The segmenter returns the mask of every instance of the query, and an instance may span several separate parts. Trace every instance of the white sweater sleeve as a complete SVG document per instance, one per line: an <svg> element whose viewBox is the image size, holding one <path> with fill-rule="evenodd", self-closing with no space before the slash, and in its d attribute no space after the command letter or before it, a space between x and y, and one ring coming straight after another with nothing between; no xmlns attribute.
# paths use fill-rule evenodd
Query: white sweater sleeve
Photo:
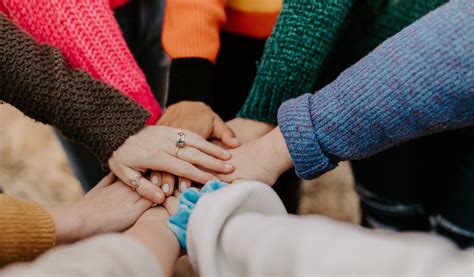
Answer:
<svg viewBox="0 0 474 277"><path fill-rule="evenodd" d="M36 260L30 263L25 263L15 264L0 271L0 276L125 276L163 276L163 272L152 252L139 242L123 234L108 234L94 237L71 245L59 247L42 255Z"/></svg>
<svg viewBox="0 0 474 277"><path fill-rule="evenodd" d="M221 275L318 275L368 274L383 275L408 274L447 275L459 275L474 276L474 250L460 251L452 244L446 240L432 235L417 233L400 234L391 232L370 230L318 216L288 216L276 194L268 186L255 182L243 182L204 196L198 203L190 218L187 243L189 256L194 267L202 276Z"/></svg>

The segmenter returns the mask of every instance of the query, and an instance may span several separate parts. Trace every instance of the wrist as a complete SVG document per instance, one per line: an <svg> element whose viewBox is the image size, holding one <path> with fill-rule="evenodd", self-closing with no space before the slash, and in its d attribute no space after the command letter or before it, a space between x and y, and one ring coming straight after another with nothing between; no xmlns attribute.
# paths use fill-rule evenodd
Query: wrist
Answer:
<svg viewBox="0 0 474 277"><path fill-rule="evenodd" d="M53 219L54 220L56 237L56 245L71 243L79 240L84 237L84 220L73 206L69 207L50 207L46 209Z"/></svg>
<svg viewBox="0 0 474 277"><path fill-rule="evenodd" d="M269 155L270 156L269 161L272 161L272 167L274 167L275 173L279 176L289 169L293 167L291 156L287 147L286 142L278 126L262 138L262 139L267 147Z"/></svg>
<svg viewBox="0 0 474 277"><path fill-rule="evenodd" d="M173 271L176 260L179 256L180 250L179 242L173 232L168 228L166 224L161 224L154 227L145 226L137 224L125 232L125 234L138 241L150 250L154 255L157 261L161 266L166 276L171 276Z"/></svg>

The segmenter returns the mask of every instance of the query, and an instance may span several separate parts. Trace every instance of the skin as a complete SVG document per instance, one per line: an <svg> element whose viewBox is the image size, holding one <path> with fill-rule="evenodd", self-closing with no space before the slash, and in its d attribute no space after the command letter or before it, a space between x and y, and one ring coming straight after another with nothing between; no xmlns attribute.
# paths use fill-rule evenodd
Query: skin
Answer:
<svg viewBox="0 0 474 277"><path fill-rule="evenodd" d="M165 199L165 195L162 190L163 184L167 182L166 175L162 176L151 175L151 180L156 181L161 181L160 185L154 184L145 178L140 178L147 170L162 171L200 183L204 183L217 177L209 172L230 173L235 169L232 165L226 162L231 158L231 154L226 150L207 141L199 135L186 130L173 128L165 126L147 126L137 134L128 138L122 146L117 149L109 160L109 166L112 172L121 180L126 184L132 187L131 180L138 180L139 185L136 190L138 194L148 200L157 204L161 204ZM179 132L183 132L185 135L186 146L179 149L179 156L176 158L176 137ZM166 196L172 195L169 191Z"/></svg>
<svg viewBox="0 0 474 277"><path fill-rule="evenodd" d="M290 154L283 136L278 127L260 138L247 143L240 147L235 149L229 150L232 154L232 158L229 162L233 164L236 168L231 174L219 174L218 176L223 182L231 183L242 180L256 180L270 185L274 184L280 175L293 166Z"/></svg>
<svg viewBox="0 0 474 277"><path fill-rule="evenodd" d="M177 260L180 254L180 245L174 233L168 228L167 223L169 216L176 213L177 203L177 198L173 196L167 198L163 205L147 210L130 229L124 233L140 242L150 250L154 255L157 261L161 266L164 272L165 276L172 276L173 271Z"/></svg>
<svg viewBox="0 0 474 277"><path fill-rule="evenodd" d="M240 118L234 118L226 123L233 131L241 143L244 144L259 138L265 135L274 129L274 125L250 119Z"/></svg>
<svg viewBox="0 0 474 277"><path fill-rule="evenodd" d="M120 181L116 182L113 174L105 177L102 181L75 204L71 206L51 207L46 208L54 220L56 229L56 244L70 243L95 235L108 232L119 232L124 230L134 224L143 213L153 205L153 203L141 197Z"/></svg>
<svg viewBox="0 0 474 277"><path fill-rule="evenodd" d="M182 101L168 107L166 111L157 123L157 125L166 126L192 131L206 140L217 140L223 148L234 148L240 146L240 143L232 130L209 106L202 102ZM161 188L167 197L173 194L174 189L177 179L178 188L181 192L190 187L192 183L190 178L177 177L169 172L152 171L151 175L151 179L154 184Z"/></svg>

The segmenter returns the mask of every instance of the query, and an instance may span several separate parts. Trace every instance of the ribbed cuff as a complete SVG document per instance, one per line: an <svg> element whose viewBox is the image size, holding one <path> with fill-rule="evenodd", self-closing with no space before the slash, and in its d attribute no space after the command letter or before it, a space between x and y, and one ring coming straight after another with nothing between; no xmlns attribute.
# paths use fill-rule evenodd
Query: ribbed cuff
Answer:
<svg viewBox="0 0 474 277"><path fill-rule="evenodd" d="M244 105L238 114L239 117L254 119L272 124L276 124L279 105L288 99L299 96L303 93L311 91L321 66L332 47L334 39L352 5L353 0L323 1L292 0L284 2L283 7L272 34L267 41L262 59L250 93Z"/></svg>
<svg viewBox="0 0 474 277"><path fill-rule="evenodd" d="M55 245L55 227L53 219L46 210L36 203L27 201L22 201L0 195L0 206L2 207L0 213L0 228L1 232L0 241L0 267L9 263L32 260Z"/></svg>
<svg viewBox="0 0 474 277"><path fill-rule="evenodd" d="M180 58L178 59L174 59L171 64L169 82L169 91L167 105L168 106L181 101L201 101L212 107L213 103L213 96L215 72L215 65L209 60L201 58Z"/></svg>
<svg viewBox="0 0 474 277"><path fill-rule="evenodd" d="M278 120L279 126L287 144L297 175L301 178L311 180L336 167L337 163L330 161L319 144L311 117L310 108L311 94L304 94L298 98L287 101L281 105L278 114Z"/></svg>

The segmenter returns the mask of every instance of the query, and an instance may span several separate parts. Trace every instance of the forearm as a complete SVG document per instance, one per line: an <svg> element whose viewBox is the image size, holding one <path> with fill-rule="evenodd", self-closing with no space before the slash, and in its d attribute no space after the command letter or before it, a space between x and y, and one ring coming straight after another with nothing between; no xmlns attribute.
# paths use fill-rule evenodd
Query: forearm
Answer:
<svg viewBox="0 0 474 277"><path fill-rule="evenodd" d="M3 1L9 12L9 16L38 42L49 44L60 49L70 66L84 70L96 78L117 89L137 102L151 113L148 123L154 123L160 115L160 108L154 97L143 73L136 62L123 37L119 26L115 19L108 0L89 0L80 2L72 0L55 1L37 0L26 1L18 0L7 0Z"/></svg>
<svg viewBox="0 0 474 277"><path fill-rule="evenodd" d="M474 20L469 12L474 6L472 1L451 1L451 2L407 28L381 45L373 52L343 73L332 83L313 95L308 94L282 104L279 113L279 123L297 171L301 177L311 179L335 167L338 161L363 158L377 153L394 145L420 136L451 129L460 128L474 124L474 57L471 52L474 44Z"/></svg>
<svg viewBox="0 0 474 277"><path fill-rule="evenodd" d="M32 260L55 245L55 227L53 219L47 211L39 205L32 202L17 200L0 194L0 233L2 234L0 237L0 267L9 263Z"/></svg>
<svg viewBox="0 0 474 277"><path fill-rule="evenodd" d="M319 0L315 1L297 0L283 1L283 6L272 34L268 39L262 59L259 65L256 77L249 95L238 116L270 123L276 125L276 120L278 108L282 102L311 90L319 69L329 52L337 33L342 25L347 14L352 5L353 0Z"/></svg>
<svg viewBox="0 0 474 277"><path fill-rule="evenodd" d="M160 265L156 263L152 253L141 243L123 234L110 234L97 236L71 245L65 246L47 253L31 263L21 264L14 265L3 270L0 274L7 276L68 276L72 275L77 276L165 276Z"/></svg>
<svg viewBox="0 0 474 277"><path fill-rule="evenodd" d="M163 224L159 229L152 233L150 231L139 228L133 227L125 233L125 234L138 241L143 245L147 247L154 255L155 260L161 267L163 271L165 276L171 276L173 272L176 262L179 256L180 251L180 247L177 239L173 232L168 228L166 224Z"/></svg>
<svg viewBox="0 0 474 277"><path fill-rule="evenodd" d="M130 136L142 129L149 116L148 112L130 99L114 89L100 82L95 80L84 72L68 68L61 54L58 50L46 45L39 45L7 19L4 15L0 14L0 77L0 100L11 104L19 109L28 116L43 123L53 125L62 131L68 138L81 142L91 149L105 163L113 152Z"/></svg>

